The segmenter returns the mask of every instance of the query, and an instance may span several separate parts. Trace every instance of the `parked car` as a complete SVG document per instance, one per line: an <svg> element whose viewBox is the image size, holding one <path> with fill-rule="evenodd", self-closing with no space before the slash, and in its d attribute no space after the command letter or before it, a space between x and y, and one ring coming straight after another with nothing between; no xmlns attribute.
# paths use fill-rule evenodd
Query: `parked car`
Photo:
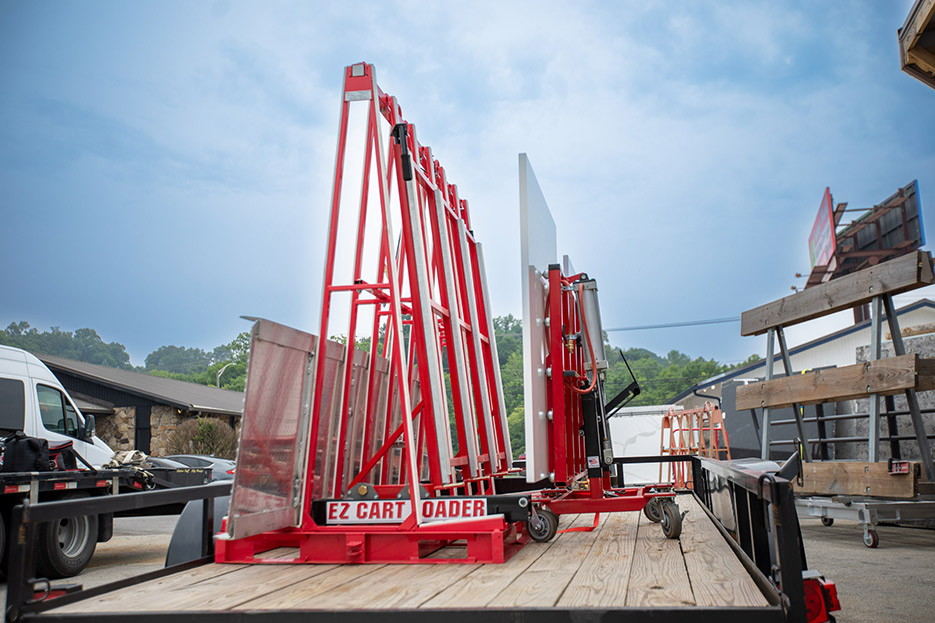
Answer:
<svg viewBox="0 0 935 623"><path fill-rule="evenodd" d="M236 464L234 461L209 455L168 455L166 458L182 463L190 467L211 468L212 472L211 481L233 479Z"/></svg>
<svg viewBox="0 0 935 623"><path fill-rule="evenodd" d="M142 462L141 466L145 468L150 466L154 467L171 468L175 469L192 467L179 461L163 457L157 457L149 456Z"/></svg>

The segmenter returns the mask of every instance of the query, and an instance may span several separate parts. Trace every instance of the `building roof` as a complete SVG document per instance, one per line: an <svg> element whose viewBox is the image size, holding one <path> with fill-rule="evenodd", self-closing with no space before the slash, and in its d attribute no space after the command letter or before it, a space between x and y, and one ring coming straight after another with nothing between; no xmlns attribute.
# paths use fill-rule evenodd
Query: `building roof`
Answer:
<svg viewBox="0 0 935 623"><path fill-rule="evenodd" d="M935 32L935 0L916 0L913 5L902 28L898 29L898 39L901 65L903 70L929 86L935 88Z"/></svg>
<svg viewBox="0 0 935 623"><path fill-rule="evenodd" d="M92 397L73 391L69 391L69 395L72 399L77 407L84 414L94 414L107 415L112 414L115 406L114 403L109 402Z"/></svg>
<svg viewBox="0 0 935 623"><path fill-rule="evenodd" d="M763 358L749 364L733 369L710 378L692 386L668 400L666 404L673 404L691 395L696 391L748 374L754 369L765 365L767 359ZM870 327L871 319L859 323L831 333L827 335L789 349L790 357L797 354L817 347ZM921 299L896 310L897 316L925 307L935 310L935 302L928 299ZM781 363L781 354L776 354L773 361Z"/></svg>
<svg viewBox="0 0 935 623"><path fill-rule="evenodd" d="M243 410L244 393L178 380L160 377L128 370L113 368L46 355L36 356L54 372L61 371L119 390L183 410L226 415L241 415Z"/></svg>

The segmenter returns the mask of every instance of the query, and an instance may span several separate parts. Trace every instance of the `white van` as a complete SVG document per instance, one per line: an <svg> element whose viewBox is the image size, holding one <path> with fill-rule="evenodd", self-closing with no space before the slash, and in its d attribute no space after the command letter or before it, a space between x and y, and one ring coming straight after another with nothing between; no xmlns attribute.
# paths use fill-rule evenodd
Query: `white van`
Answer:
<svg viewBox="0 0 935 623"><path fill-rule="evenodd" d="M108 462L114 454L112 449L96 436L94 417L82 415L54 374L35 356L21 349L0 345L0 437L21 430L28 436L45 439L52 443L72 440L75 451L93 466L99 467Z"/></svg>

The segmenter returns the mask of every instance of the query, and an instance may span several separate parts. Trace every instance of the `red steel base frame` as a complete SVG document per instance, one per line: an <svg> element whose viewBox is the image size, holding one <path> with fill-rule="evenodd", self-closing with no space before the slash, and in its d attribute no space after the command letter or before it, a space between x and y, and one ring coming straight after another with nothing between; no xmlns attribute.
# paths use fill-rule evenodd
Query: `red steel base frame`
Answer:
<svg viewBox="0 0 935 623"><path fill-rule="evenodd" d="M659 485L627 488L612 488L599 490L602 497L593 497L591 491L587 490L557 489L544 490L533 496L533 502L557 514L599 513L641 511L651 499L658 497L674 497L676 492L653 490L658 489Z"/></svg>
<svg viewBox="0 0 935 623"><path fill-rule="evenodd" d="M501 515L465 522L426 525L401 531L398 525L323 526L312 532L297 529L269 532L238 540L215 539L215 561L221 563L255 563L278 564L313 563L339 564L350 563L503 563L514 555L529 539L523 524L506 522ZM296 555L283 557L276 551L276 558L263 556L279 548L297 548ZM463 548L462 551L452 550L441 552L442 548ZM461 554L465 555L445 557L445 554Z"/></svg>

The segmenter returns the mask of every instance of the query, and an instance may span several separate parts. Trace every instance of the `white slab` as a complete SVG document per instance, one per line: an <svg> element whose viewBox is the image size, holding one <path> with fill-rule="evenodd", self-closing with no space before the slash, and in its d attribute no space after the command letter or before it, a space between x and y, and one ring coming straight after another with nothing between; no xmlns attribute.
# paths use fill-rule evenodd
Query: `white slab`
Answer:
<svg viewBox="0 0 935 623"><path fill-rule="evenodd" d="M527 480L532 483L548 476L549 470L546 367L545 360L548 353L548 334L544 323L545 313L545 290L542 277L547 275L549 265L558 263L555 224L526 154L520 153L519 159L522 293L523 299L524 395Z"/></svg>

